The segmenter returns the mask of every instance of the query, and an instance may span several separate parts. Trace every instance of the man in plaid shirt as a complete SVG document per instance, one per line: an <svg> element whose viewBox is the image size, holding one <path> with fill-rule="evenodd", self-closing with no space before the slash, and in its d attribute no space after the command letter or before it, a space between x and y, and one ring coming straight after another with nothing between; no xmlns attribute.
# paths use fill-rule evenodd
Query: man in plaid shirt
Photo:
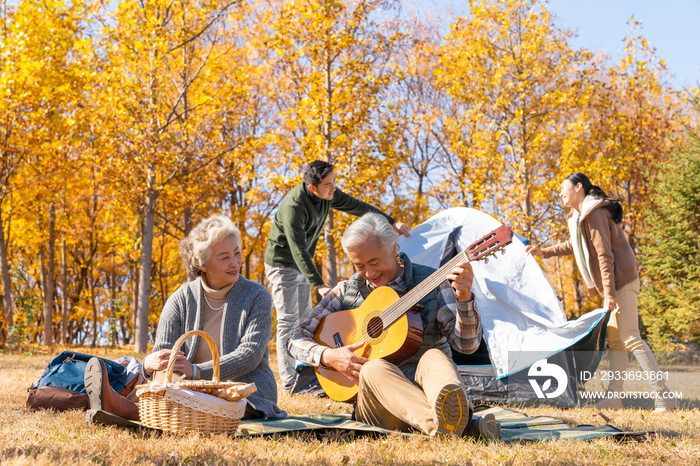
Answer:
<svg viewBox="0 0 700 466"><path fill-rule="evenodd" d="M423 327L423 342L415 355L396 365L383 359L370 360L353 353L364 346L362 341L339 348L324 347L312 339L321 320L332 312L357 308L373 289L386 285L402 296L431 274L435 269L411 263L406 255L397 251L398 236L384 216L369 212L349 226L341 240L344 250L358 271L348 280L341 282L327 294L295 331L287 346L289 352L296 360L315 367L324 366L337 370L359 386L354 416L358 421L384 428L405 431L416 429L429 435L444 434L469 435L491 439L501 439L500 428L491 414L472 422L472 405L467 397L456 367L451 358L450 345L462 353L472 353L478 348L482 334L481 323L472 292L473 270L468 261L456 266L446 280L420 302Z"/></svg>

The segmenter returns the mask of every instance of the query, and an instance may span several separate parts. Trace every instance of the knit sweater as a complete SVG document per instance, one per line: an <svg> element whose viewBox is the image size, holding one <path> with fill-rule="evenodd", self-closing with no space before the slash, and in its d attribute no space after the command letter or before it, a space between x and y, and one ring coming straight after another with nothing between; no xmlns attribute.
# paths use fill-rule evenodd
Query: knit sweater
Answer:
<svg viewBox="0 0 700 466"><path fill-rule="evenodd" d="M287 413L277 408L277 388L274 376L269 366L268 355L268 343L271 337L272 313L272 305L270 293L262 286L240 276L228 294L221 324L221 334L220 379L255 384L258 390L247 399L254 409L263 412L266 418L276 418L285 417ZM200 278L183 285L168 298L159 320L153 353L163 349L171 349L179 337L188 331L201 329L203 298L201 280ZM187 340L181 349L189 361L193 361L199 343L206 344L201 337L196 336ZM213 373L213 361L196 365L203 379L211 380Z"/></svg>
<svg viewBox="0 0 700 466"><path fill-rule="evenodd" d="M265 257L265 263L274 267L288 267L298 270L308 279L312 286L318 287L324 284L323 279L313 263L316 247L324 226L325 221L331 208L356 216L360 216L368 212L376 212L386 217L392 225L396 223L394 219L376 208L347 194L336 188L332 200L321 199L320 213L317 211L305 190L305 186L302 182L285 195L275 216L269 236Z"/></svg>

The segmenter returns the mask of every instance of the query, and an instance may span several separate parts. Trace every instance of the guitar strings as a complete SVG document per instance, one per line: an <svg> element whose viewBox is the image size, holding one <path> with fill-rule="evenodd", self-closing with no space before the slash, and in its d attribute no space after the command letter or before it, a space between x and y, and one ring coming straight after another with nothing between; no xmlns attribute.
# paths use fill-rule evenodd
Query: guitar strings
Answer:
<svg viewBox="0 0 700 466"><path fill-rule="evenodd" d="M397 301L385 310L379 313L377 317L381 318L381 323L373 326L368 324L368 334L383 331L382 327L387 328L391 325L422 299L426 295L447 279L442 276L447 276L446 271L451 272L460 261L465 260L471 262L469 255L469 248L478 247L484 244L484 240L481 240L463 251L457 255L441 267L428 278L419 284L402 298L403 300ZM361 329L352 335L344 345L354 344L364 338L364 333ZM486 248L494 251L506 245L498 242L494 245L495 247ZM405 311L400 308L409 307ZM487 240L492 238L490 236L484 239ZM428 287L427 291L423 289Z"/></svg>
<svg viewBox="0 0 700 466"><path fill-rule="evenodd" d="M436 288L446 280L443 276L449 275L458 263L465 259L458 255L451 260L406 294L402 299L395 302L377 316L381 318L381 324L377 324L373 326L368 326L368 333L376 333L383 327L388 327L401 317L406 311L399 309L407 307L410 309L426 295ZM352 335L346 344L352 344L360 341L359 337L364 338L364 332L361 330ZM446 271L451 272L446 275ZM470 261L466 258L467 262Z"/></svg>
<svg viewBox="0 0 700 466"><path fill-rule="evenodd" d="M377 324L373 326L368 325L368 330L367 334L376 332L382 328L382 331L390 326L416 304L424 297L440 285L447 278L440 278L445 274L446 270L452 270L462 260L466 259L467 263L474 261L469 256L470 249L474 248L478 249L484 242L498 235L493 235L495 231L473 244L458 254L410 291L403 297L403 301L398 300L376 316L380 318L381 324ZM503 243L498 241L493 245L488 246L485 250L477 251L477 254L485 253L476 260L480 260L485 256L507 246L511 241ZM342 343L345 346L350 345L360 341L360 337L365 341L364 333L361 329L352 335L347 341ZM409 301L413 301L406 310L402 310ZM364 346L358 349L362 352ZM426 292L423 288L429 288ZM360 353L352 352L359 355Z"/></svg>

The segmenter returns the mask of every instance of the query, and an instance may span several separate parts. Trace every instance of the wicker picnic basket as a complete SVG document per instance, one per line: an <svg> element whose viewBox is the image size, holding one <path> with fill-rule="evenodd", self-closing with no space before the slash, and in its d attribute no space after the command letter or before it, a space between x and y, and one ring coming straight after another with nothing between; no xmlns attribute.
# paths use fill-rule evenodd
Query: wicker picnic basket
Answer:
<svg viewBox="0 0 700 466"><path fill-rule="evenodd" d="M211 336L204 332L196 330L185 333L177 340L172 350L163 385L152 381L139 394L139 414L142 425L153 428L174 432L185 432L194 431L213 434L232 434L236 432L241 418L245 412L246 400L230 401L207 393L231 387L246 385L233 382L220 382L220 364L218 350ZM182 385L172 384L173 370L177 354L186 340L195 335L203 337L210 347L213 359L213 381L190 381Z"/></svg>

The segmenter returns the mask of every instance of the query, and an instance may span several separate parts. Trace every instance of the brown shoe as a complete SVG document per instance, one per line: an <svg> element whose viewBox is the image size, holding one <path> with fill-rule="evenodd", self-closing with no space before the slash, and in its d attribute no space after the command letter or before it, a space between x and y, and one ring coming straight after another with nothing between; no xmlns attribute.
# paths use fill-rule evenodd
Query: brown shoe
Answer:
<svg viewBox="0 0 700 466"><path fill-rule="evenodd" d="M459 383L449 382L443 386L438 395L433 409L435 418L437 425L437 433L446 434L453 434L458 436L462 436L466 428L470 418L470 408L466 393Z"/></svg>
<svg viewBox="0 0 700 466"><path fill-rule="evenodd" d="M488 441L501 440L502 438L501 428L494 415L490 413L480 417L473 417L472 421L468 427L467 433L472 437L479 439L484 439Z"/></svg>
<svg viewBox="0 0 700 466"><path fill-rule="evenodd" d="M128 420L139 421L139 416L138 407L135 403L120 395L112 389L108 381L106 364L98 358L91 358L88 362L85 372L84 382L90 405L90 410L102 410Z"/></svg>

